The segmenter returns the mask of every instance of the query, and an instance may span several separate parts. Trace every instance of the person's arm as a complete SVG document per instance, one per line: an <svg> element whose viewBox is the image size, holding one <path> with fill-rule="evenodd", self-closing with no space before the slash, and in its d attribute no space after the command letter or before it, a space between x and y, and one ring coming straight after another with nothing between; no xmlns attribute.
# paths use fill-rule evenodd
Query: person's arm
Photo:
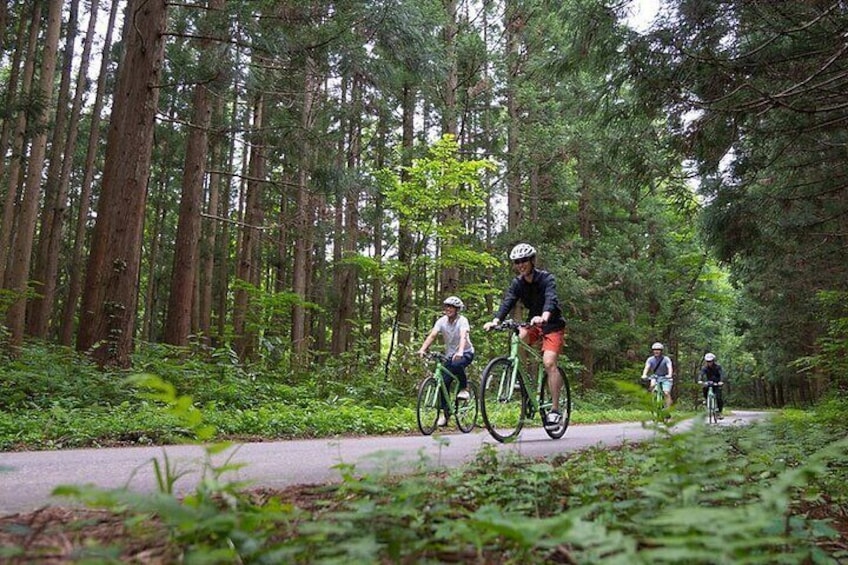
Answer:
<svg viewBox="0 0 848 565"><path fill-rule="evenodd" d="M549 273L545 273L544 277L540 281L544 298L543 310L541 314L531 319L531 324L538 325L542 325L548 322L554 310L558 309L558 299L556 289L555 276Z"/></svg>
<svg viewBox="0 0 848 565"><path fill-rule="evenodd" d="M500 306L492 321L484 324L484 329L488 330L492 327L498 325L513 308L518 299L517 294L517 286L519 283L518 278L515 278L506 291Z"/></svg>
<svg viewBox="0 0 848 565"><path fill-rule="evenodd" d="M418 352L420 356L424 355L439 333L439 329L435 326L427 336L421 346Z"/></svg>
<svg viewBox="0 0 848 565"><path fill-rule="evenodd" d="M545 297L542 316L545 320L546 323L553 312L559 308L555 277L553 274L548 273L544 283L544 297Z"/></svg>
<svg viewBox="0 0 848 565"><path fill-rule="evenodd" d="M469 334L469 329L467 326L460 329L460 337L456 352L454 354L454 358L462 358L468 340L467 338Z"/></svg>
<svg viewBox="0 0 848 565"><path fill-rule="evenodd" d="M669 375L667 375L669 379L673 379L673 364L670 358L667 358L668 374Z"/></svg>
<svg viewBox="0 0 848 565"><path fill-rule="evenodd" d="M646 360L645 365L643 369L642 378L647 378L650 367L650 359Z"/></svg>

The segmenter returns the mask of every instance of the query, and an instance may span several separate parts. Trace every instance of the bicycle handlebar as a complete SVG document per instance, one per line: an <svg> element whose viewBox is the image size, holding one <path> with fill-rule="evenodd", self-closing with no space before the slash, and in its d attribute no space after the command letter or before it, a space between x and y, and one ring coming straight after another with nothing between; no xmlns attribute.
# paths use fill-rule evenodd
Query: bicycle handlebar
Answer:
<svg viewBox="0 0 848 565"><path fill-rule="evenodd" d="M704 381L698 380L700 381L697 381L699 385L704 386L723 386L723 381L716 382L712 381Z"/></svg>
<svg viewBox="0 0 848 565"><path fill-rule="evenodd" d="M446 362L449 358L444 354L440 352L427 351L424 356L425 359L430 360L437 360L440 362Z"/></svg>
<svg viewBox="0 0 848 565"><path fill-rule="evenodd" d="M489 331L504 331L508 330L515 331L522 327L529 327L533 325L528 322L518 322L511 319L507 319L494 326L491 327Z"/></svg>

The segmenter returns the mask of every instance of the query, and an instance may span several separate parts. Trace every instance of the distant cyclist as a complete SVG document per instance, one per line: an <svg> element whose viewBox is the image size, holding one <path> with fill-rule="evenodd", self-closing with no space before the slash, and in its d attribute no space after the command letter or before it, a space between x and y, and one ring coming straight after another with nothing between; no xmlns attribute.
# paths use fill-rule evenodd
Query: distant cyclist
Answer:
<svg viewBox="0 0 848 565"><path fill-rule="evenodd" d="M712 386L716 399L718 416L719 420L723 418L722 413L724 403L722 394L723 376L723 372L722 368L716 361L716 356L712 353L707 353L704 357L704 366L701 368L699 380L705 382L712 383L708 386L704 386L703 391L703 395L706 400L709 387Z"/></svg>
<svg viewBox="0 0 848 565"><path fill-rule="evenodd" d="M484 324L484 329L488 330L500 323L520 300L527 310L531 326L519 328L519 338L529 344L541 342L543 363L547 376L553 406L559 406L559 392L562 386L562 381L558 367L558 357L563 346L565 331L565 324L558 302L554 275L535 266L536 250L530 244L520 243L510 251L510 259L515 270L518 274L512 281L493 320ZM556 410L552 410L546 415L545 428L557 428L562 420L562 415Z"/></svg>
<svg viewBox="0 0 848 565"><path fill-rule="evenodd" d="M436 337L441 333L445 346L445 353L447 360L443 365L451 374L456 376L459 382L459 391L456 397L461 400L468 400L470 396L467 390L467 377L465 369L474 359L474 349L470 339L470 325L466 317L458 313L465 307L462 301L458 296L449 296L443 300L443 316L437 319L432 329L425 339L419 351L419 356L424 356ZM440 413L437 425L442 426L446 425L447 421L444 410ZM449 390L453 379L445 376L445 383ZM447 400L443 398L442 402L443 408Z"/></svg>
<svg viewBox="0 0 848 565"><path fill-rule="evenodd" d="M659 342L652 343L652 356L646 360L642 375L642 379L650 378L650 387L653 392L656 386L660 386L664 396L666 409L670 407L672 403L671 393L673 384L673 368L671 359L663 354L664 348L663 344Z"/></svg>

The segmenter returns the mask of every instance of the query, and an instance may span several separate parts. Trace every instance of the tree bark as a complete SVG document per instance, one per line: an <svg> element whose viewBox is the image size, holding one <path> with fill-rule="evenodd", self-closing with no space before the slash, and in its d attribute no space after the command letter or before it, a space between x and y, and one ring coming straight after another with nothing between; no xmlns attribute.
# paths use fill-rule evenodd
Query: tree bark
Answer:
<svg viewBox="0 0 848 565"><path fill-rule="evenodd" d="M211 124L212 107L210 86L201 82L195 86L193 101L193 117L187 142L174 257L164 338L165 343L180 346L187 345L192 326L192 310L198 278L198 262L201 227L200 216L209 144L208 132ZM202 39L199 48L208 58L214 46L212 39ZM208 9L214 12L223 9L224 0L209 0ZM208 18L201 27L203 37L208 37L215 32L209 28Z"/></svg>
<svg viewBox="0 0 848 565"><path fill-rule="evenodd" d="M22 175L27 125L27 112L18 110L16 117L11 150L11 160L8 173L8 187L4 203L2 221L0 225L0 281L4 288L10 288L7 284L7 268L15 230L19 191ZM41 3L34 3L26 50L26 54L23 73L21 79L21 92L20 96L22 100L30 97L34 75L38 37L41 29ZM14 101L15 94L10 80L8 101ZM21 17L21 33L26 18Z"/></svg>
<svg viewBox="0 0 848 565"><path fill-rule="evenodd" d="M314 117L315 92L317 88L315 62L307 56L304 71L304 88L301 113L301 126L304 136L301 145L297 186L296 212L297 218L295 223L299 236L295 243L293 271L293 292L303 300L307 300L307 286L310 270L309 259L312 247L312 229L313 205L308 185L310 176L311 148L308 137L313 125ZM305 362L309 346L307 338L306 316L305 307L301 304L294 304L292 314L292 342L296 365Z"/></svg>
<svg viewBox="0 0 848 565"><path fill-rule="evenodd" d="M260 227L263 220L263 214L261 206L265 168L265 144L263 134L265 119L265 97L259 94L254 105L254 116L249 159L249 172L246 190L244 222L237 262L236 279L254 286L258 286L259 256L261 233ZM233 311L233 325L236 336L235 349L240 359L247 359L252 356L256 333L250 328L248 321L250 294L246 288L238 288L235 293L235 301Z"/></svg>
<svg viewBox="0 0 848 565"><path fill-rule="evenodd" d="M90 210L93 182L97 152L100 139L101 115L104 104L112 41L119 3L113 1L103 45L103 52L95 97L92 108L87 150L78 206L73 250L69 259L69 269L68 292L64 303L59 334L59 340L62 345L69 346L73 343L77 306L81 292L83 272L81 268L83 261L83 250L86 238L88 217Z"/></svg>
<svg viewBox="0 0 848 565"><path fill-rule="evenodd" d="M399 344L405 345L410 343L413 314L412 299L413 280L414 237L407 227L400 225L398 233L398 259L403 268L398 275L397 284L397 340ZM402 165L407 166L411 165L414 136L415 88L408 84L404 86L401 102L402 108ZM408 174L405 169L401 173L402 182L408 180Z"/></svg>
<svg viewBox="0 0 848 565"><path fill-rule="evenodd" d="M458 140L458 117L457 101L458 79L458 65L456 49L456 43L458 31L457 16L457 0L444 0L446 23L443 33L443 40L445 44L448 70L444 86L444 111L442 133L452 136ZM443 265L440 272L436 294L440 292L445 296L457 293L459 288L459 268L454 265ZM460 222L460 217L458 206L450 206L444 212L443 222L450 224ZM452 245L450 241L443 241L439 248Z"/></svg>
<svg viewBox="0 0 848 565"><path fill-rule="evenodd" d="M129 0L126 13L128 20L125 55L120 68L108 138L101 193L84 289L77 348L82 351L91 351L94 360L101 366L130 367L133 348L144 214L147 197L153 134L159 94L159 83L164 53L168 6L164 0Z"/></svg>
<svg viewBox="0 0 848 565"><path fill-rule="evenodd" d="M28 334L41 338L46 337L53 310L59 272L60 249L66 211L71 170L74 158L83 94L87 89L87 76L96 24L99 0L92 0L90 15L77 75L75 92L69 115L66 111L70 94L70 78L74 56L74 44L76 39L78 0L74 0L71 5L65 56L54 135L41 222L41 229L35 267L31 278L41 284L40 296L30 302L28 316Z"/></svg>
<svg viewBox="0 0 848 565"><path fill-rule="evenodd" d="M518 30L520 23L519 11L516 0L507 0L504 15L506 60L507 66L506 88L507 120L507 170L506 174L507 194L507 227L510 232L517 229L522 219L521 204L519 158L519 122L517 93L518 89L517 83L520 69Z"/></svg>
<svg viewBox="0 0 848 565"><path fill-rule="evenodd" d="M40 115L36 116L33 124L37 132L32 141L24 192L11 256L12 262L7 278L7 288L18 294L10 306L7 315L7 325L10 332L9 347L14 352L23 342L25 326L26 297L38 208L41 197L41 182L47 146L48 130L46 126L48 110L52 106L53 94L53 84L61 25L62 3L51 1L48 13L48 20L42 55L42 66L39 89L44 105Z"/></svg>

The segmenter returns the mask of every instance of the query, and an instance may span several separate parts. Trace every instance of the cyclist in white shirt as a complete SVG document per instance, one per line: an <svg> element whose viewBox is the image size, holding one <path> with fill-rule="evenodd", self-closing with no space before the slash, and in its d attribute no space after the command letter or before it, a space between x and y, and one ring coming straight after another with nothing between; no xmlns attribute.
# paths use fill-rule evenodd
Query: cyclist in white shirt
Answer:
<svg viewBox="0 0 848 565"><path fill-rule="evenodd" d="M459 386L458 399L464 400L468 399L466 367L474 360L474 349L470 337L470 325L466 317L458 313L465 308L462 300L455 296L448 296L443 302L443 315L436 322L424 341L418 353L422 357L440 333L442 335L445 346L445 354L448 358L444 365L447 370L459 380ZM443 412L439 415L438 426L446 426L446 419ZM451 377L445 377L446 385L450 388L452 381ZM442 399L443 405L447 399Z"/></svg>

